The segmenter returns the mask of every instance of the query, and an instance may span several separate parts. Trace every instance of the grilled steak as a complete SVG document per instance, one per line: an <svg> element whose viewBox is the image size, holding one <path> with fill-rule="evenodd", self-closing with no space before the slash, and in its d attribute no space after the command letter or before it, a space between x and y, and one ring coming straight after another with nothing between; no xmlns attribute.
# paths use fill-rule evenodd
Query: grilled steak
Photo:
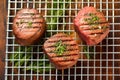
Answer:
<svg viewBox="0 0 120 80"><path fill-rule="evenodd" d="M99 43L108 35L109 31L109 25L108 20L107 22L102 12L97 11L96 8L92 7L86 7L81 10L79 12L74 21L74 23L75 27L74 25L75 30L78 34L87 44L88 45L95 45Z"/></svg>
<svg viewBox="0 0 120 80"><path fill-rule="evenodd" d="M17 42L21 45L30 45L35 43L43 34L45 30L45 21L43 17L37 10L33 9L23 9L19 11L18 12L15 17L13 23L13 32L15 36Z"/></svg>
<svg viewBox="0 0 120 80"><path fill-rule="evenodd" d="M50 60L55 66L57 69L65 69L70 67L76 64L77 61L80 55L79 54L79 49L78 45L71 37L66 34L62 33L59 33L55 35L48 39L44 44L44 50L45 52L48 56Z"/></svg>

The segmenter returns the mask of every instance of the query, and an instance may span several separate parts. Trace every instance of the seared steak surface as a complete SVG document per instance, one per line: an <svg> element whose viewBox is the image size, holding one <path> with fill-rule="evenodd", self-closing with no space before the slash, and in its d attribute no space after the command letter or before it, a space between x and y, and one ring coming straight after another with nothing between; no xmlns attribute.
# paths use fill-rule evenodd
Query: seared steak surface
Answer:
<svg viewBox="0 0 120 80"><path fill-rule="evenodd" d="M18 11L14 19L13 24L13 32L15 36L17 43L19 43L21 45L28 45L36 43L34 42L36 41L42 36L45 30L45 21L41 14L35 9L20 9L22 10Z"/></svg>
<svg viewBox="0 0 120 80"><path fill-rule="evenodd" d="M79 11L77 16L76 17L74 21L74 23L75 27L74 25L75 30L78 34L87 44L88 45L95 45L99 43L108 35L109 31L109 24L107 20L106 21L105 17L102 12L97 11L96 8L92 7L84 7L83 9Z"/></svg>
<svg viewBox="0 0 120 80"><path fill-rule="evenodd" d="M75 40L74 39L66 34L63 33L59 33L51 37L45 42L43 48L44 46L44 50L47 55L52 63L54 64L57 69L65 69L70 67L76 64L77 61L79 57L79 47Z"/></svg>

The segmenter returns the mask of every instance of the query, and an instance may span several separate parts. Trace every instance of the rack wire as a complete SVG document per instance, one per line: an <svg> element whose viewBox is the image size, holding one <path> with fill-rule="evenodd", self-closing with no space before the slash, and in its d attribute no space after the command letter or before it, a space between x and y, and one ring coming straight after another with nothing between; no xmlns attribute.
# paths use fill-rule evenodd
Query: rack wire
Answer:
<svg viewBox="0 0 120 80"><path fill-rule="evenodd" d="M69 3L65 0L62 2L64 5L69 4L69 8L64 8L61 10L65 10L63 15L61 16L57 16L57 23L46 23L49 24L56 24L57 29L55 30L49 29L46 33L49 32L51 37L53 33L64 32L73 32L75 31L70 28L73 26L73 20L77 14L80 9L86 6L93 6L97 8L99 10L103 12L106 18L110 23L110 32L106 39L105 39L99 44L95 46L93 46L94 51L90 51L90 46L87 46L88 51L88 52L91 57L90 59L86 59L86 52L81 51L80 53L81 57L78 61L76 65L70 68L63 71L55 69L49 61L46 57L46 56L42 50L41 52L41 46L43 46L39 44L31 45L31 51L27 53L27 47L24 48L25 50L21 52L21 46L15 42L15 38L12 32L12 28L13 20L17 12L18 11L23 8L34 8L38 10L39 12L43 14L45 19L49 18L51 19L56 16L52 15L47 15L47 12L52 9L56 10L60 10L59 5L60 1L56 0L57 6L59 7L55 8L46 8L48 4L51 4L51 7L53 7L54 0L8 0L8 11L7 22L7 26L6 33L7 31L6 42L6 49L5 68L5 80L120 80L120 37L119 39L120 31L120 1L118 0L69 0ZM25 55L30 54L31 58L29 59L24 58L24 64L22 67L20 64L21 59L20 58L20 54L22 53ZM16 48L18 48L18 52L17 52L19 55L18 59L11 59L10 56L12 54L14 55L16 52ZM35 61L37 62L37 66L26 66L28 60L31 64ZM59 23L58 18L58 17L62 17L63 18L63 22ZM43 65L39 67L38 63L39 61L43 61ZM42 73L38 73L39 69L40 68L44 69ZM45 40L49 38L46 34L45 34L43 40ZM86 46L85 44L80 43L79 46L82 47ZM19 61L18 66L15 66L15 61ZM65 28L65 26L59 26L61 25L67 25L68 29ZM35 72L31 69L36 68L37 72ZM47 64L49 62L51 66L46 66L46 62ZM43 57L43 59L40 59L41 54ZM30 70L27 70L27 68L31 68ZM47 69L50 71L46 72L46 70ZM75 34L75 38L76 40L76 36ZM62 27L61 28L61 29L58 28Z"/></svg>

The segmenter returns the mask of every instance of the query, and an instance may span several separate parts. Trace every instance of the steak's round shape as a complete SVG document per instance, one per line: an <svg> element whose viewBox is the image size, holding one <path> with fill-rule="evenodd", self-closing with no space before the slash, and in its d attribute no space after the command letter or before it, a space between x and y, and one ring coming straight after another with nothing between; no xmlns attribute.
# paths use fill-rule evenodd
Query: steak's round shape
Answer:
<svg viewBox="0 0 120 80"><path fill-rule="evenodd" d="M94 46L92 45L97 45L99 43L108 35L109 31L109 24L107 20L106 21L105 17L102 12L97 11L97 9L93 7L85 7L79 11L78 14L74 20L74 26L75 24L74 28L77 33L78 33L79 37L80 37L88 44L86 45Z"/></svg>
<svg viewBox="0 0 120 80"><path fill-rule="evenodd" d="M57 33L59 34L55 34L55 35L51 37L46 41L45 42L43 47L45 52L49 58L52 63L54 64L57 69L65 69L70 67L76 64L77 61L80 56L79 53L79 47L75 40L71 37L66 34L62 33ZM65 49L62 54L59 54L55 51L59 48L57 46L56 48L56 43L60 42L58 41L61 41L61 45L65 45L66 48Z"/></svg>
<svg viewBox="0 0 120 80"><path fill-rule="evenodd" d="M29 9L25 8L27 9L22 9L19 11L17 13L14 19L13 24L13 32L15 36L15 38L18 44L19 43L21 45L25 45L25 46L33 44L39 39L40 39L45 31L46 24L44 19L42 15L35 9Z"/></svg>

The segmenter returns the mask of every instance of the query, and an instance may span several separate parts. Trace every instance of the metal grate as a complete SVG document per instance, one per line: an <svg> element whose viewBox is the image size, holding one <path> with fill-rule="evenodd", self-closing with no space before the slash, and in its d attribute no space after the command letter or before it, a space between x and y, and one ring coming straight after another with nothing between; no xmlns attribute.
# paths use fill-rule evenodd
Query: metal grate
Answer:
<svg viewBox="0 0 120 80"><path fill-rule="evenodd" d="M69 0L67 3L67 0L63 0L62 2L64 6L64 7L68 4L70 5L66 8L61 9L59 6L60 0L56 0L57 8L53 8L53 3L56 3L52 0L8 0L8 10L7 23L6 50L6 57L5 62L6 60L5 67L5 80L120 80L120 44L120 37L119 39L120 31L120 6L120 1L118 0ZM21 51L21 46L15 43L15 39L12 33L12 25L13 19L17 12L18 11L22 8L36 8L41 13L44 15L45 19L50 18L52 21L53 17L57 17L57 22L55 23L49 22L46 24L56 24L56 30L52 30L52 28L48 30L47 31L44 36L46 36L41 40L45 40L48 38L47 33L51 33L50 34L51 37L54 33L63 32L68 32L68 34L75 31L71 29L73 25L73 20L77 14L79 10L86 6L94 6L99 10L103 12L106 17L106 18L110 23L111 29L109 34L106 39L105 39L98 45L91 47L95 50L93 51L90 50L90 46L88 46L87 47L89 55L92 57L89 59L86 58L86 52L83 52L83 50L80 51L81 57L75 66L72 67L63 71L55 69L50 62L50 66L46 66L46 63L49 63L49 61L41 50L42 45L38 44L33 45L29 46L31 50L30 52L27 51L28 47L24 47L24 51ZM60 16L48 15L48 11L52 9L57 10L62 9L60 10L64 10L62 16ZM31 59L26 59L26 57L23 59L24 63L21 67L20 63L21 59L20 58L20 54L22 54L26 55L30 54ZM12 53L15 57L16 49L17 48L18 50L18 55L19 53L18 59L14 59L14 57L11 59L10 56ZM82 43L80 43L79 47L83 47L86 46ZM42 61L43 65L39 67L39 61ZM61 23L59 23L59 17L63 18ZM15 67L15 62L18 61L18 66ZM42 73L38 73L40 68L42 68ZM35 62L37 62L35 67L32 64ZM51 4L51 8L46 7L50 4ZM36 72L35 72L31 69L36 68ZM31 65L27 66L28 61ZM41 55L44 58L40 59ZM28 71L27 68L31 68ZM46 69L48 69L47 73ZM67 30L66 28L67 25Z"/></svg>

